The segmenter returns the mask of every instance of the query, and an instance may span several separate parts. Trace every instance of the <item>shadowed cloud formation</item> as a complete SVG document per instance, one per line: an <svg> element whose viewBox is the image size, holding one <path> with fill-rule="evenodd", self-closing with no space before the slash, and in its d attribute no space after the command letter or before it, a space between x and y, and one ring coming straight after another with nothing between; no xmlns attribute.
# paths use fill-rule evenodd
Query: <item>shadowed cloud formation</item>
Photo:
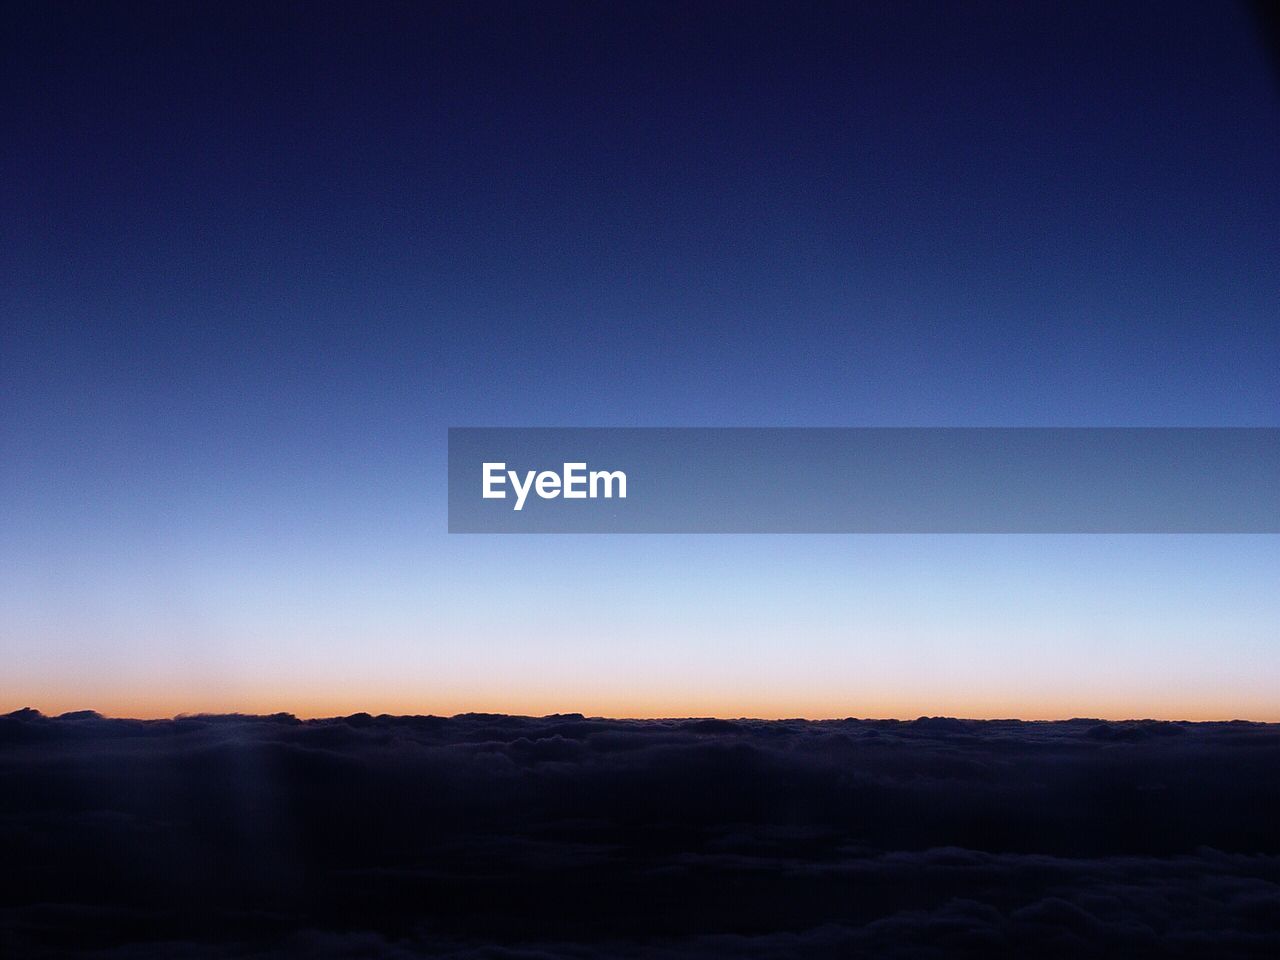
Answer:
<svg viewBox="0 0 1280 960"><path fill-rule="evenodd" d="M1280 727L1246 723L889 721L609 720L577 716L350 717L302 722L293 717L198 716L159 721L108 719L86 711L53 718L26 709L0 718L0 948L7 957L588 957L1275 956L1280 937Z"/></svg>

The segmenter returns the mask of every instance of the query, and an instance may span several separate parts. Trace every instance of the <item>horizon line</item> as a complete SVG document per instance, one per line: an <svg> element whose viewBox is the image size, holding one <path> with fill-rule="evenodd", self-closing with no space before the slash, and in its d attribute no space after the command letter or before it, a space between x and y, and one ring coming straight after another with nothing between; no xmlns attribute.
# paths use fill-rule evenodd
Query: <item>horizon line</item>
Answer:
<svg viewBox="0 0 1280 960"><path fill-rule="evenodd" d="M768 717L764 716L668 715L636 716L593 714L571 711L536 714L478 710L444 714L424 713L420 714L358 711L348 714L302 715L286 710L268 712L208 711L179 712L171 715L134 716L106 714L90 708L48 713L36 707L26 705L0 714L0 718L15 718L29 714L46 719L95 719L146 722L170 722L185 719L220 719L224 718L263 719L287 718L301 722L341 721L357 717L401 719L437 719L448 720L473 717L497 717L534 720L573 719L640 723L713 721L737 723L781 723L792 722L815 723L858 722L873 723L912 723L943 720L965 723L1016 723L1039 724L1064 723L1152 723L1190 725L1235 723L1261 725L1279 725L1280 720L1261 720L1228 716L1200 720L1146 716L1113 717L1078 715L1068 717L966 716L951 714L923 714L913 717L843 715L826 717L786 716Z"/></svg>

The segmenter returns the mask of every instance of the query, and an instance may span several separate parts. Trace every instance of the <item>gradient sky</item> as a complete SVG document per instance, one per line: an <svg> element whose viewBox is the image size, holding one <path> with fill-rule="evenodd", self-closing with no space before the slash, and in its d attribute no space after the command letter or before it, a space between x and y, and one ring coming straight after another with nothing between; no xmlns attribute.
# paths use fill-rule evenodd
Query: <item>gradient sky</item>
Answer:
<svg viewBox="0 0 1280 960"><path fill-rule="evenodd" d="M0 71L0 706L152 716L203 710L345 712L572 711L618 715L1280 717L1280 539L1273 536L451 537L445 533L445 428L483 425L1280 426L1280 113L1275 74L1245 9L1223 4L893 4L862 6L492 4L444 13L416 4L8 4Z"/></svg>

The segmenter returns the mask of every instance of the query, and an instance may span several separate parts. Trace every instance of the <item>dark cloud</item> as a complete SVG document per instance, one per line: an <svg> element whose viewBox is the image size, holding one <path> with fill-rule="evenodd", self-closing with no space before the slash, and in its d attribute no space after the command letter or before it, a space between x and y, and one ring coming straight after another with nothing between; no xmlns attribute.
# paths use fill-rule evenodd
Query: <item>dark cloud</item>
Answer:
<svg viewBox="0 0 1280 960"><path fill-rule="evenodd" d="M1277 956L1280 941L1280 727L1245 723L920 721L618 721L579 716L352 717L302 722L293 717L199 716L160 721L109 720L87 710L54 718L19 710L0 720L0 955L21 957L612 957Z"/></svg>

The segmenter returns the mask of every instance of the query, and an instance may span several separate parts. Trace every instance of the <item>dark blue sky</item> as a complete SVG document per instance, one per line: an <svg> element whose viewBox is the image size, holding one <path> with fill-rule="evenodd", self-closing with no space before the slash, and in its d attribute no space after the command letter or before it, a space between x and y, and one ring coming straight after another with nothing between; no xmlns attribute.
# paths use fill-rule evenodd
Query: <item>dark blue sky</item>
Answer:
<svg viewBox="0 0 1280 960"><path fill-rule="evenodd" d="M438 588L439 569L463 578L453 593L484 598L488 581L456 572L530 546L460 547L443 536L444 428L479 424L808 425L1280 425L1280 327L1277 318L1280 129L1275 78L1246 9L1224 4L515 5L187 4L11 4L4 13L0 387L7 592L27 605L4 630L18 645L117 666L113 624L132 637L139 622L190 626L189 652L244 641L245 607L231 625L208 621L214 567L244 578L262 561L307 610L354 578L307 567L330 551L352 559L356 577L384 583L388 556L423 564L381 611ZM660 593L688 560L659 555L616 591ZM28 660L31 684L71 689L53 656ZM122 555L142 564L131 587L113 583ZM608 566L562 545L552 548L568 565ZM771 567L784 593L802 571ZM95 607L72 582L116 599ZM378 625L353 614L351 631L376 634ZM142 704L159 679L129 687ZM479 629L459 611L458 635Z"/></svg>

